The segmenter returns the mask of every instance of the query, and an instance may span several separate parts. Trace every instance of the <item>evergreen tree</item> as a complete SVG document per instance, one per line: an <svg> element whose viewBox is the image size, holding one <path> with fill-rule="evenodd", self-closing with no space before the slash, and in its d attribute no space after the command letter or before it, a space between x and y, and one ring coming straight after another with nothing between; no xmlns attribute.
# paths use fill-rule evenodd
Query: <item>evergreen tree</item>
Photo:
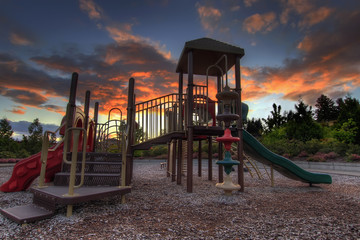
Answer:
<svg viewBox="0 0 360 240"><path fill-rule="evenodd" d="M257 119L253 118L250 120L246 120L244 123L245 130L249 132L251 134L256 137L260 137L261 136L264 129L261 119Z"/></svg>
<svg viewBox="0 0 360 240"><path fill-rule="evenodd" d="M268 131L270 131L274 128L277 128L284 124L286 119L285 117L281 115L281 105L277 106L275 103L271 106L273 106L273 111L269 112L272 114L266 118L268 119L264 119L263 117L263 120L265 123Z"/></svg>
<svg viewBox="0 0 360 240"><path fill-rule="evenodd" d="M25 147L25 148L30 154L34 154L40 151L42 146L42 138L43 128L37 117L30 125L28 128L29 135L28 137L24 136L23 137L23 143Z"/></svg>
<svg viewBox="0 0 360 240"><path fill-rule="evenodd" d="M315 111L315 117L318 122L327 122L332 121L337 119L339 113L334 101L326 96L322 94L317 100L315 106L317 108Z"/></svg>
<svg viewBox="0 0 360 240"><path fill-rule="evenodd" d="M293 139L300 140L304 142L313 139L321 139L323 136L323 131L320 125L314 121L313 117L312 107L306 104L300 99L299 102L295 107L296 112L293 113L292 120L286 124L286 134L289 139Z"/></svg>

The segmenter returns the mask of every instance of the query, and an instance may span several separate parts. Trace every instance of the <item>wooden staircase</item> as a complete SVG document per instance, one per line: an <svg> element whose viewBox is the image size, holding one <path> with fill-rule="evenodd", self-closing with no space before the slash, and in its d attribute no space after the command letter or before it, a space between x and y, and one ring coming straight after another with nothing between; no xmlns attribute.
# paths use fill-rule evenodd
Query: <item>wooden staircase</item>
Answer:
<svg viewBox="0 0 360 240"><path fill-rule="evenodd" d="M74 196L67 196L68 188L70 165L64 164L62 171L56 174L54 180L53 185L44 188L32 187L29 190L33 193L33 200L32 204L4 209L0 210L3 215L20 224L32 222L48 218L54 215L57 209L65 205L74 205L83 202L102 199L108 197L118 195L123 195L132 191L130 186L121 187L121 180L122 158L121 154L101 153L86 153L86 160L84 180L84 184L81 188L76 188ZM80 172L81 163L78 163L77 172ZM80 174L77 175L76 184L80 181ZM81 153L79 153L78 159L80 159ZM68 154L68 158L72 155Z"/></svg>

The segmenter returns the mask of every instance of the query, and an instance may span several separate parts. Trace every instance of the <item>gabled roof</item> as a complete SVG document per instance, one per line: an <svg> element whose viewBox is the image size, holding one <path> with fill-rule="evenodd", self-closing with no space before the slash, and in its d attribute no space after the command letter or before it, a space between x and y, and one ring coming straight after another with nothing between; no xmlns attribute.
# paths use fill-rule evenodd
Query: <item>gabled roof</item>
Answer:
<svg viewBox="0 0 360 240"><path fill-rule="evenodd" d="M193 73L199 75L206 75L206 71L208 67L216 63L224 54L227 55L227 71L234 65L236 60L236 56L244 57L244 49L225 43L209 38L202 38L186 42L180 57L176 70L177 74L178 72L188 73L188 52L193 50ZM218 76L220 71L215 68L211 68L209 71L209 76ZM219 64L225 74L225 61L221 61Z"/></svg>

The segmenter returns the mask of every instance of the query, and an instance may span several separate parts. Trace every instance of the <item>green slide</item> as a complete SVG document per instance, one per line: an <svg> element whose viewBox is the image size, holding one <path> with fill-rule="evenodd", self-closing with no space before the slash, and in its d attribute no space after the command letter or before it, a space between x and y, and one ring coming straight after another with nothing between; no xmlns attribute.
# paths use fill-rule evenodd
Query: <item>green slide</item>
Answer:
<svg viewBox="0 0 360 240"><path fill-rule="evenodd" d="M249 133L243 129L243 136L244 150L246 154L247 154L255 160L269 166L273 166L274 169L279 172L283 175L289 178L300 181L312 184L318 184L322 183L327 184L331 184L332 180L331 176L327 174L313 173L307 171L301 168L295 164L291 161L283 157L272 152L265 147L254 137Z"/></svg>

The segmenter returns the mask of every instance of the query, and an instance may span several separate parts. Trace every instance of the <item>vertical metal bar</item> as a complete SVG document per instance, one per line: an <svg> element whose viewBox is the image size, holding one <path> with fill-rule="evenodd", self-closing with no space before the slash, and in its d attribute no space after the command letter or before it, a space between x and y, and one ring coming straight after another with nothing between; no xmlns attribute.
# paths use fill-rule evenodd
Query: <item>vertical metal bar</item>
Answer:
<svg viewBox="0 0 360 240"><path fill-rule="evenodd" d="M134 103L134 86L135 82L134 78L129 78L128 97L127 118L128 127L127 138L127 159L126 166L127 170L126 179L127 177L126 185L130 185L131 184L132 174L132 154L131 145L133 145L133 134L134 128L133 123L134 123L133 119Z"/></svg>
<svg viewBox="0 0 360 240"><path fill-rule="evenodd" d="M78 78L78 73L74 72L72 75L69 100L67 107L66 116L66 129L73 127L74 115L76 106L75 104L76 98L76 94ZM67 149L71 149L70 148L71 141L69 137L69 141L64 143L67 145Z"/></svg>
<svg viewBox="0 0 360 240"><path fill-rule="evenodd" d="M183 96L183 72L180 72L179 75L179 122L180 126L179 130L182 131L183 129L183 100L182 102Z"/></svg>
<svg viewBox="0 0 360 240"><path fill-rule="evenodd" d="M223 182L223 167L222 165L218 165L218 179L219 183ZM218 143L218 158L219 160L223 160L223 147L222 143ZM217 91L218 93L222 91L222 83L221 76L217 76ZM222 103L219 102L218 105L218 114L222 113ZM219 121L218 120L218 125L221 126L221 122Z"/></svg>
<svg viewBox="0 0 360 240"><path fill-rule="evenodd" d="M193 124L192 120L193 112L193 52L189 50L188 55L188 93L187 97L188 107L187 126L188 130L187 141L188 141L187 152L188 156L187 161L187 192L191 193L192 191L193 193L193 129Z"/></svg>
<svg viewBox="0 0 360 240"><path fill-rule="evenodd" d="M98 112L99 106L99 102L95 102L94 113L94 120L95 124L94 129L95 129L94 133L93 146L93 152L97 151L96 150L96 144L97 140L96 142L97 135L98 119Z"/></svg>
<svg viewBox="0 0 360 240"><path fill-rule="evenodd" d="M236 144L238 144L237 149L238 147L237 155L240 163L238 166L238 183L241 187L239 192L244 192L244 169L243 171L244 166L243 145L243 132L242 115L242 111L241 84L240 62L240 60L241 56L236 56L235 69L236 92L239 94L239 98L237 100L237 105L236 103L237 109L236 108L237 115L238 113L240 117L237 123L238 137L239 135L240 141Z"/></svg>
<svg viewBox="0 0 360 240"><path fill-rule="evenodd" d="M83 139L84 137L83 144L85 144L87 142L85 138L86 136L84 135L88 135L89 116L90 100L90 91L86 91L85 99L84 114L85 112L84 126L85 132L88 134L84 134Z"/></svg>

